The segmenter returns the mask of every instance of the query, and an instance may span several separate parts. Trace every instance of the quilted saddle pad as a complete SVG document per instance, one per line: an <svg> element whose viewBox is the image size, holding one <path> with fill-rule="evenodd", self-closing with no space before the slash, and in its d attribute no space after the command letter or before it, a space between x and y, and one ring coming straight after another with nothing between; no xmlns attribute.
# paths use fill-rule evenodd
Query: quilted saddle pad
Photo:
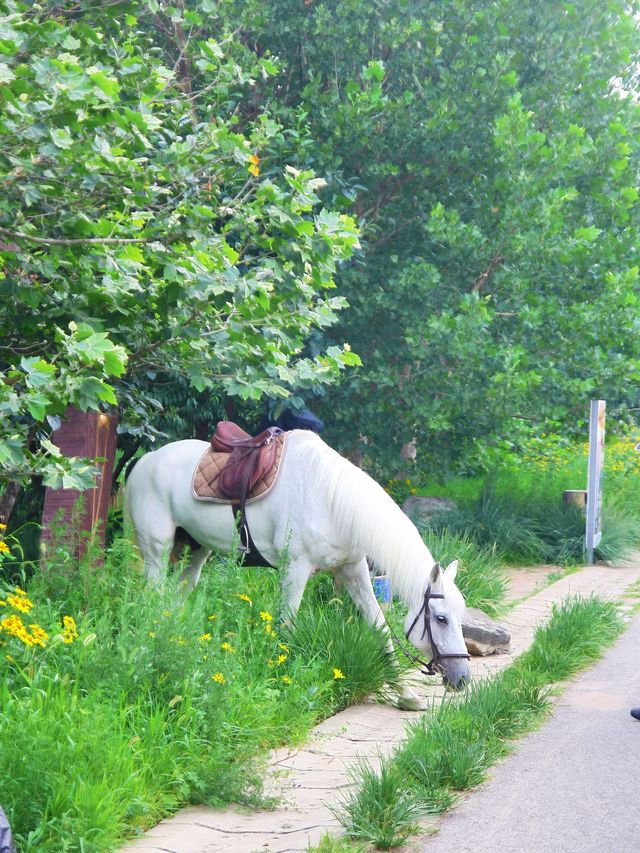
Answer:
<svg viewBox="0 0 640 853"><path fill-rule="evenodd" d="M219 492L218 481L221 473L228 461L230 453L216 452L209 446L204 452L197 463L192 480L192 495L199 500L230 504L231 500ZM276 445L275 463L262 479L260 479L250 491L246 502L250 503L263 497L272 489L277 479L286 446L287 433L282 433L274 437Z"/></svg>

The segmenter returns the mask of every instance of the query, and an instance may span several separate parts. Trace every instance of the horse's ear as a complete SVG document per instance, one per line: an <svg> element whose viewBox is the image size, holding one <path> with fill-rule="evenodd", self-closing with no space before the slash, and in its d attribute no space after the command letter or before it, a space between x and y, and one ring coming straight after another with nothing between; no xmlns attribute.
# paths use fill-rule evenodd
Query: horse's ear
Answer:
<svg viewBox="0 0 640 853"><path fill-rule="evenodd" d="M458 559L450 563L445 570L444 574L450 582L454 582L455 580L458 568Z"/></svg>
<svg viewBox="0 0 640 853"><path fill-rule="evenodd" d="M441 578L442 572L440 563L436 562L432 568L430 575L430 583L433 585L437 583Z"/></svg>

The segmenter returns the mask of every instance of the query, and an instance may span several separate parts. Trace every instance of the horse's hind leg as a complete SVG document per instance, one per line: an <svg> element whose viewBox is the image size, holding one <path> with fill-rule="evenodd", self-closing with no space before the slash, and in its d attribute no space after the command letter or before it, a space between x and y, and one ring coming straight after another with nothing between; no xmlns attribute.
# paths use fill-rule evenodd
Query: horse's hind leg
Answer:
<svg viewBox="0 0 640 853"><path fill-rule="evenodd" d="M143 558L145 577L155 583L161 582L164 578L170 555L173 547L176 527L171 519L158 514L153 518L153 522L143 526L133 515L133 520L136 531L137 543Z"/></svg>
<svg viewBox="0 0 640 853"><path fill-rule="evenodd" d="M196 585L199 579L202 567L206 561L211 551L203 547L201 547L191 551L188 558L188 563L180 577L180 587L185 589L186 592L191 591Z"/></svg>

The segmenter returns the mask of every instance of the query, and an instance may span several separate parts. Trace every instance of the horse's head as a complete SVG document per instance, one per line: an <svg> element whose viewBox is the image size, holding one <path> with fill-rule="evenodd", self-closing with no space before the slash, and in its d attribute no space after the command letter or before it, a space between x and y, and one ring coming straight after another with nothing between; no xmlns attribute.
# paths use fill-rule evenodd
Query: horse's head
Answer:
<svg viewBox="0 0 640 853"><path fill-rule="evenodd" d="M439 563L434 564L419 601L409 613L405 625L406 636L418 649L431 656L430 667L442 674L444 684L454 689L460 689L468 683L471 677L469 658L462 632L462 619L465 608L463 596L454 583L458 565L456 560L443 571Z"/></svg>

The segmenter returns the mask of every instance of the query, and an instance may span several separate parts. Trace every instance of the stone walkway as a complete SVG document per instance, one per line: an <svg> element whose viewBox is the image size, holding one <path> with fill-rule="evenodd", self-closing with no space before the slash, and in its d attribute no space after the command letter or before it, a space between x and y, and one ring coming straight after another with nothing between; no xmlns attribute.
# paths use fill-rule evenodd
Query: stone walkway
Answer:
<svg viewBox="0 0 640 853"><path fill-rule="evenodd" d="M144 851L149 853L285 853L309 850L326 832L340 832L340 827L330 808L339 804L341 796L349 786L349 770L363 758L376 766L380 756L390 753L404 737L406 721L415 720L417 714L374 703L365 703L349 708L317 726L311 734L305 747L296 750L280 749L271 753L267 768L269 792L279 796L279 806L273 810L250 811L234 807L218 811L203 806L185 809L161 823L143 837L128 844L121 853ZM554 567L545 567L514 573L510 594L512 600L520 601L501 622L511 631L511 654L471 659L474 678L486 677L505 667L531 644L536 627L548 617L552 605L571 595L598 595L605 598L620 598L629 585L640 579L640 557L624 567L593 566L573 573L538 591ZM429 701L437 701L444 695L438 679L412 676L411 685Z"/></svg>

